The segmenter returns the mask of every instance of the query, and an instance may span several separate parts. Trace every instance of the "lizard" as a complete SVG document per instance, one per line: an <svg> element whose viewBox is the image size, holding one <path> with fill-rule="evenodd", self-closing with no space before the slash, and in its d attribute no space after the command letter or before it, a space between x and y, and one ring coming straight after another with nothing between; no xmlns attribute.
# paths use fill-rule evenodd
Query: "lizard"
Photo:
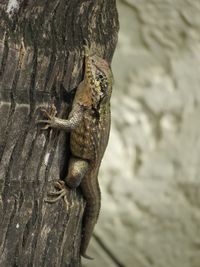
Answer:
<svg viewBox="0 0 200 267"><path fill-rule="evenodd" d="M54 111L50 113L46 109L42 109L46 119L38 120L37 123L45 123L44 129L53 128L70 132L70 143L71 157L69 161L68 173L64 181L60 180L54 184L58 191L48 194L56 197L47 201L52 203L57 201L63 197L67 201L66 196L69 188L74 189L80 186L83 197L86 202L85 210L83 214L82 231L82 235L80 251L81 256L91 259L86 253L93 231L99 215L101 203L101 195L98 180L98 174L102 158L108 143L111 117L110 110L110 101L112 90L113 75L109 63L104 59L95 54L92 54L88 46L84 46L84 63L85 67L83 80L78 87L72 105L72 109L67 119L61 119L56 116L56 110L54 105Z"/></svg>

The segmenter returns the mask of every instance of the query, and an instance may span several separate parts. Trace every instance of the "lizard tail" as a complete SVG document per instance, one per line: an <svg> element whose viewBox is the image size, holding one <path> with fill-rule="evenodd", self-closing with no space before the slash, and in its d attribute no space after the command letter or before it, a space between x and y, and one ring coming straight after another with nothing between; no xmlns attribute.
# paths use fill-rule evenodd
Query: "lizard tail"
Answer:
<svg viewBox="0 0 200 267"><path fill-rule="evenodd" d="M95 259L85 254L81 254L81 256L87 259L91 260Z"/></svg>
<svg viewBox="0 0 200 267"><path fill-rule="evenodd" d="M82 231L81 250L81 256L88 259L94 259L92 258L86 254L86 251L90 241L95 225L97 221L100 207L100 203L97 203L96 201L87 205L86 203L86 206L83 218L83 227Z"/></svg>
<svg viewBox="0 0 200 267"><path fill-rule="evenodd" d="M100 207L101 203L100 202L100 198L101 200L99 185L97 180L96 178L95 180L93 176L93 181L92 183L88 183L88 179L83 180L81 184L81 187L84 198L86 202L85 210L83 216L82 229L82 233L81 248L80 248L82 256L88 259L92 259L91 257L87 256L87 255L86 251L90 241L95 226L99 215Z"/></svg>

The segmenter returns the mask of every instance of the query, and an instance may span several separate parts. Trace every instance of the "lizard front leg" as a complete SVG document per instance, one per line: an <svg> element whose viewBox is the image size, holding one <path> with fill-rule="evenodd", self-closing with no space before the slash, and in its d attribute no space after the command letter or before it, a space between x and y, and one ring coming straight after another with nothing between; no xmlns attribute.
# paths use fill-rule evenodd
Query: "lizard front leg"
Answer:
<svg viewBox="0 0 200 267"><path fill-rule="evenodd" d="M66 205L68 205L67 201L66 196L69 190L69 189L73 189L77 188L80 184L82 180L89 168L89 163L85 160L74 157L72 157L69 162L69 169L67 177L65 178L65 182L61 180L60 181L56 181L54 185L57 190L59 191L51 192L47 195L50 197L55 197L51 199L49 198L44 201L51 203L57 202L59 199L64 198Z"/></svg>
<svg viewBox="0 0 200 267"><path fill-rule="evenodd" d="M82 119L83 113L83 108L82 106L77 104L72 110L69 115L69 117L67 120L56 117L57 111L55 106L53 105L52 104L51 109L52 110L48 111L44 108L41 109L42 112L46 118L47 119L41 119L36 121L36 124L45 124L45 125L42 129L47 130L45 129L51 128L68 131L70 131L76 128L80 123Z"/></svg>

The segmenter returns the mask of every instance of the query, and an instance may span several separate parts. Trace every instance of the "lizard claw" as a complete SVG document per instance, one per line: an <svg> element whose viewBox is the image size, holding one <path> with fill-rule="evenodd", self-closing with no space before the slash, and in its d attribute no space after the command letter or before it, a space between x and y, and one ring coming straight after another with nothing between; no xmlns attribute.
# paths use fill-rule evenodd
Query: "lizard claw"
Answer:
<svg viewBox="0 0 200 267"><path fill-rule="evenodd" d="M41 112L50 120L56 116L57 115L57 111L55 106L53 103L50 108L50 111L48 111L44 108L41 108Z"/></svg>
<svg viewBox="0 0 200 267"><path fill-rule="evenodd" d="M54 183L54 187L59 190L58 191L50 192L46 195L49 197L53 197L52 199L48 198L44 199L45 202L50 203L54 203L58 201L62 198L64 199L64 202L66 206L67 211L69 206L67 199L67 196L68 190L66 186L65 185L64 181L57 181Z"/></svg>
<svg viewBox="0 0 200 267"><path fill-rule="evenodd" d="M54 122L56 114L57 114L57 112L56 108L54 104L52 104L49 112L44 108L41 109L41 111L47 119L39 120L36 121L36 124L46 124L45 126L40 129L45 130L49 129Z"/></svg>
<svg viewBox="0 0 200 267"><path fill-rule="evenodd" d="M61 180L57 181L54 183L55 188L58 189L63 190L61 189L65 188L65 182Z"/></svg>
<svg viewBox="0 0 200 267"><path fill-rule="evenodd" d="M50 128L50 125L46 124L48 125L45 125L45 126L40 129L42 130L46 130Z"/></svg>
<svg viewBox="0 0 200 267"><path fill-rule="evenodd" d="M46 112L48 111L44 108L43 107L40 111L42 112L44 116L45 116L49 119L53 118L52 117L52 114L50 112Z"/></svg>
<svg viewBox="0 0 200 267"><path fill-rule="evenodd" d="M46 130L50 128L51 120L38 120L34 123L38 124L42 124L40 123L45 124L47 124L43 127L41 127L41 130Z"/></svg>

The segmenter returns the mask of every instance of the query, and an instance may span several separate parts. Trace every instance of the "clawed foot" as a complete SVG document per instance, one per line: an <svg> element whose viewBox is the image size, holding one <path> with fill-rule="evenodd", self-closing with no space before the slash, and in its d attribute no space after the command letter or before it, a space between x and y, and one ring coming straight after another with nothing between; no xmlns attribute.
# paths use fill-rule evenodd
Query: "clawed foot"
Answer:
<svg viewBox="0 0 200 267"><path fill-rule="evenodd" d="M54 197L51 199L49 198L45 199L45 202L51 203L55 203L56 202L62 198L63 198L66 205L67 210L68 208L67 194L69 191L65 185L64 181L60 180L54 183L54 187L59 191L51 192L50 192L46 195L49 197Z"/></svg>
<svg viewBox="0 0 200 267"><path fill-rule="evenodd" d="M38 120L37 119L36 124L46 124L45 126L40 129L45 130L51 127L53 127L53 126L55 123L55 117L57 113L57 112L56 108L54 104L52 104L49 112L44 108L41 109L41 111L47 119L43 120Z"/></svg>

